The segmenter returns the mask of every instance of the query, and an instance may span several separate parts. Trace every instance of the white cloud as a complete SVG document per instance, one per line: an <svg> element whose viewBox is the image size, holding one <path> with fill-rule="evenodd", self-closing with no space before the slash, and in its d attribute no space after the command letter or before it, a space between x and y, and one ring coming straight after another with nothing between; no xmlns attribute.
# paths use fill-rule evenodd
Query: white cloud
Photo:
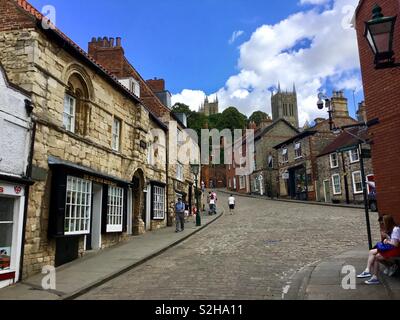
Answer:
<svg viewBox="0 0 400 320"><path fill-rule="evenodd" d="M329 2L329 0L301 0L300 3L302 5L309 4L314 5L318 5L325 4Z"/></svg>
<svg viewBox="0 0 400 320"><path fill-rule="evenodd" d="M236 31L234 31L229 41L229 44L233 44L236 40L237 39L244 34L244 31L240 30Z"/></svg>
<svg viewBox="0 0 400 320"><path fill-rule="evenodd" d="M316 108L317 92L328 82L338 89L348 89L361 91L361 82L359 74L359 60L355 30L347 27L352 16L350 8L356 8L358 0L335 0L332 8L320 11L313 9L294 14L274 25L263 25L253 32L249 40L240 46L240 56L238 62L239 72L228 79L223 87L217 92L222 110L232 105L237 106L241 112L249 115L256 110L262 110L271 114L270 100L271 94L268 89L274 86L280 81L282 89L292 90L293 83L296 83L298 97L300 122L311 121L317 117L326 116L326 111L320 111ZM200 91L185 90L172 98L174 102L181 101L196 109L204 99L204 94ZM304 2L323 3L318 0L304 0Z"/></svg>

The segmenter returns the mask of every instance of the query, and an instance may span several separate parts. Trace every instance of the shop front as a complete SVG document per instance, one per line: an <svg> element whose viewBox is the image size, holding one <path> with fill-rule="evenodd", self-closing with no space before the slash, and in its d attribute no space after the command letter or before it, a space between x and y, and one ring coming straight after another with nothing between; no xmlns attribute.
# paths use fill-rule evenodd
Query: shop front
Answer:
<svg viewBox="0 0 400 320"><path fill-rule="evenodd" d="M51 157L49 163L52 173L52 179L49 227L49 236L55 239L56 243L55 263L56 267L74 260L86 251L101 249L110 235L121 234L127 231L127 216L130 193L130 183L116 178L95 172L90 169L77 166Z"/></svg>
<svg viewBox="0 0 400 320"><path fill-rule="evenodd" d="M307 174L305 166L302 166L304 165L289 169L289 194L292 199L307 201L308 199L308 183Z"/></svg>
<svg viewBox="0 0 400 320"><path fill-rule="evenodd" d="M21 253L23 238L23 234L25 199L26 188L24 185L7 182L0 180L0 288L6 287L18 281L20 273Z"/></svg>

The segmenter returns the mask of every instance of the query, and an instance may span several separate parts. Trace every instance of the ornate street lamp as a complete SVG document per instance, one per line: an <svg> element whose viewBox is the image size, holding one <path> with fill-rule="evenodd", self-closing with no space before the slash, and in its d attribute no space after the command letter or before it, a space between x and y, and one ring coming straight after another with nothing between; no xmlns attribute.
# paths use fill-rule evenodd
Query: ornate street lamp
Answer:
<svg viewBox="0 0 400 320"><path fill-rule="evenodd" d="M382 9L379 5L375 5L372 12L373 14L371 21L365 22L366 27L364 36L367 40L369 45L373 52L375 56L374 62L377 70L378 69L390 68L400 66L400 64L394 62L393 41L394 29L396 21L397 16L388 17L384 17L382 13Z"/></svg>
<svg viewBox="0 0 400 320"><path fill-rule="evenodd" d="M197 227L201 226L201 218L199 209L198 190L198 177L200 169L200 165L196 162L196 163L191 164L191 171L192 173L195 177L195 184L196 188L195 192L196 202L196 225Z"/></svg>
<svg viewBox="0 0 400 320"><path fill-rule="evenodd" d="M333 108L332 103L330 98L321 92L318 95L318 100L319 98L317 105L318 109L322 110L324 107L328 109L329 120L330 130L332 131L336 129L334 126L333 119Z"/></svg>

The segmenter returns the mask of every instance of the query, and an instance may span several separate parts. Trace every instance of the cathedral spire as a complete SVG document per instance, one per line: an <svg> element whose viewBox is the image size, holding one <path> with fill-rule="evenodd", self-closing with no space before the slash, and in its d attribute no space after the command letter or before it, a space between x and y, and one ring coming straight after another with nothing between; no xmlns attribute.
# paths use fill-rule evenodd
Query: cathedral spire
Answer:
<svg viewBox="0 0 400 320"><path fill-rule="evenodd" d="M280 93L281 92L280 81L278 81L278 93Z"/></svg>
<svg viewBox="0 0 400 320"><path fill-rule="evenodd" d="M293 85L293 93L296 93L296 86L294 82Z"/></svg>

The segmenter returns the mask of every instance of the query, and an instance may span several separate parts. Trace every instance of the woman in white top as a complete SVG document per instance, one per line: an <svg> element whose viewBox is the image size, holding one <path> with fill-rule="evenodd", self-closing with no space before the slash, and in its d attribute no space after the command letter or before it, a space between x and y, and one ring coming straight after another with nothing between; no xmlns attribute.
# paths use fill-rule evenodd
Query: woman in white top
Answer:
<svg viewBox="0 0 400 320"><path fill-rule="evenodd" d="M231 194L228 200L229 207L230 211L231 216L232 215L235 208L235 199L233 195Z"/></svg>

